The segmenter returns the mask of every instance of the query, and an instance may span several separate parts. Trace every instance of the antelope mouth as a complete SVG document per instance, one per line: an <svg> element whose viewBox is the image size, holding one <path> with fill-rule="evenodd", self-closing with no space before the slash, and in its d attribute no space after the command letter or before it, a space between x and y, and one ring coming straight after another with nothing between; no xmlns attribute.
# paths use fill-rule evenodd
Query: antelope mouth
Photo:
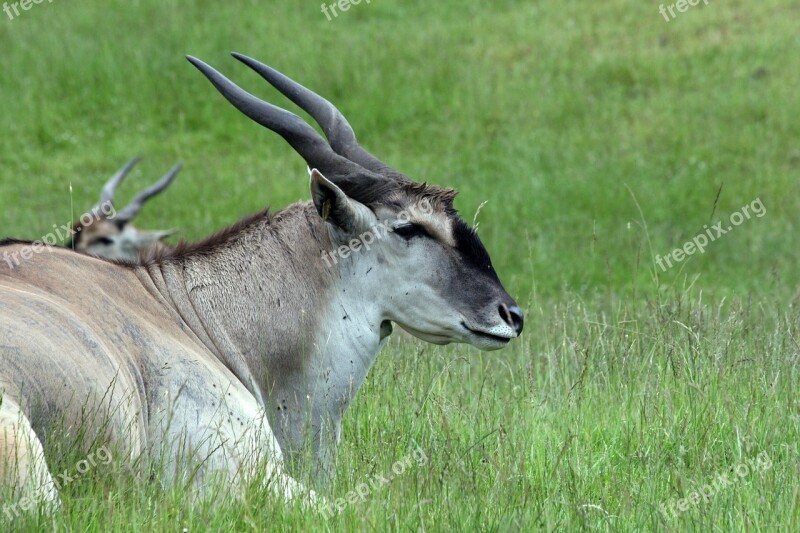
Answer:
<svg viewBox="0 0 800 533"><path fill-rule="evenodd" d="M475 329L470 327L464 322L462 320L461 326L468 331L473 335L479 338L489 340L495 343L499 343L504 345L508 343L514 337L498 335L496 334L490 333L484 330Z"/></svg>

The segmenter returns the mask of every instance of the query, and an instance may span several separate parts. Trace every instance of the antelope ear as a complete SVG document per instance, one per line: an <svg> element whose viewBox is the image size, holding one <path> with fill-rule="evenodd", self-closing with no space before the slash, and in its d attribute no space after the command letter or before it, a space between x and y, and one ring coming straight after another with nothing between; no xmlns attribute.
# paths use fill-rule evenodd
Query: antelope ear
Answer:
<svg viewBox="0 0 800 533"><path fill-rule="evenodd" d="M316 169L312 169L310 173L310 188L313 202L319 215L327 222L349 234L357 233L361 227L367 225L363 215L353 201L349 199L341 189L325 177Z"/></svg>
<svg viewBox="0 0 800 533"><path fill-rule="evenodd" d="M178 229L169 229L171 230L153 231L143 231L139 230L136 235L137 245L142 248L150 246L169 237L177 233Z"/></svg>

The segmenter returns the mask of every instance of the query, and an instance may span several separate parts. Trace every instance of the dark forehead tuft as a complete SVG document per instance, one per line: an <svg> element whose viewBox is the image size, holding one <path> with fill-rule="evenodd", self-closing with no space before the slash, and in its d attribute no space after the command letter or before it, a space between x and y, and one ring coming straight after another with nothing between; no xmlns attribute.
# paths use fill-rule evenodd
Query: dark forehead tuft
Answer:
<svg viewBox="0 0 800 533"><path fill-rule="evenodd" d="M474 229L468 226L456 213L452 216L453 226L453 235L456 245L456 249L463 260L468 263L494 278L497 279L497 275L493 268L489 254Z"/></svg>
<svg viewBox="0 0 800 533"><path fill-rule="evenodd" d="M425 200L429 201L435 209L442 209L450 215L453 211L452 203L458 192L453 189L439 187L425 183L388 181L375 185L366 180L355 177L338 180L336 183L347 196L373 209L380 205L402 209L409 205Z"/></svg>
<svg viewBox="0 0 800 533"><path fill-rule="evenodd" d="M415 199L419 201L423 200L427 200L434 204L448 211L449 214L453 214L453 202L458 193L455 189L441 187L424 183L416 183L412 182L404 185L403 189L410 198Z"/></svg>

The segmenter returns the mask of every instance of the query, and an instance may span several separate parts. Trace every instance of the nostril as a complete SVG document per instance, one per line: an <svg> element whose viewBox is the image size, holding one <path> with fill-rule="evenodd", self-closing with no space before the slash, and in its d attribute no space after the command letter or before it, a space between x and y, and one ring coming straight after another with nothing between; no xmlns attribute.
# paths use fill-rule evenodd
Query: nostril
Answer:
<svg viewBox="0 0 800 533"><path fill-rule="evenodd" d="M522 332L524 325L524 318L523 311L517 306L515 305L507 309L512 320L509 323L515 330L518 336Z"/></svg>
<svg viewBox="0 0 800 533"><path fill-rule="evenodd" d="M505 304L501 304L499 307L499 312L502 318L507 324L513 328L518 336L521 332L524 324L524 318L522 310L516 305L509 307Z"/></svg>

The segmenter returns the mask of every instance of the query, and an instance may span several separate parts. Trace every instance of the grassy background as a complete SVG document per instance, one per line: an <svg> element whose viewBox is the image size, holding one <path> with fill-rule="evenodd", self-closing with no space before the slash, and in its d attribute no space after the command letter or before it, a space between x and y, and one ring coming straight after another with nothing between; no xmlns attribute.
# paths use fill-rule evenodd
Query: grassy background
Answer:
<svg viewBox="0 0 800 533"><path fill-rule="evenodd" d="M507 288L527 310L526 334L509 349L487 355L466 347L435 348L394 338L346 418L334 500L421 445L429 460L328 522L300 509L285 509L256 490L246 503L226 502L198 508L183 500L181 491L127 478L123 468L101 470L65 490L65 511L36 523L81 530L281 528L507 529L797 529L800 513L797 301L798 249L794 241L800 203L797 175L800 164L800 39L796 27L800 5L789 0L709 2L666 22L655 4L625 1L389 2L361 3L329 22L316 2L218 2L53 0L10 20L0 12L0 233L33 240L72 220L94 202L104 179L136 153L146 157L120 192L123 201L181 159L187 165L170 192L150 202L137 222L142 228L180 227L185 238L201 237L267 205L278 208L308 196L304 163L281 139L238 114L182 57L195 54L274 104L289 104L227 53L233 49L259 58L325 95L345 112L366 147L413 178L459 188L458 208L471 221L482 201L480 233ZM667 273L652 262L759 197L768 214L752 219ZM677 517L659 515L658 508L759 453L768 453L774 466L745 478Z"/></svg>

